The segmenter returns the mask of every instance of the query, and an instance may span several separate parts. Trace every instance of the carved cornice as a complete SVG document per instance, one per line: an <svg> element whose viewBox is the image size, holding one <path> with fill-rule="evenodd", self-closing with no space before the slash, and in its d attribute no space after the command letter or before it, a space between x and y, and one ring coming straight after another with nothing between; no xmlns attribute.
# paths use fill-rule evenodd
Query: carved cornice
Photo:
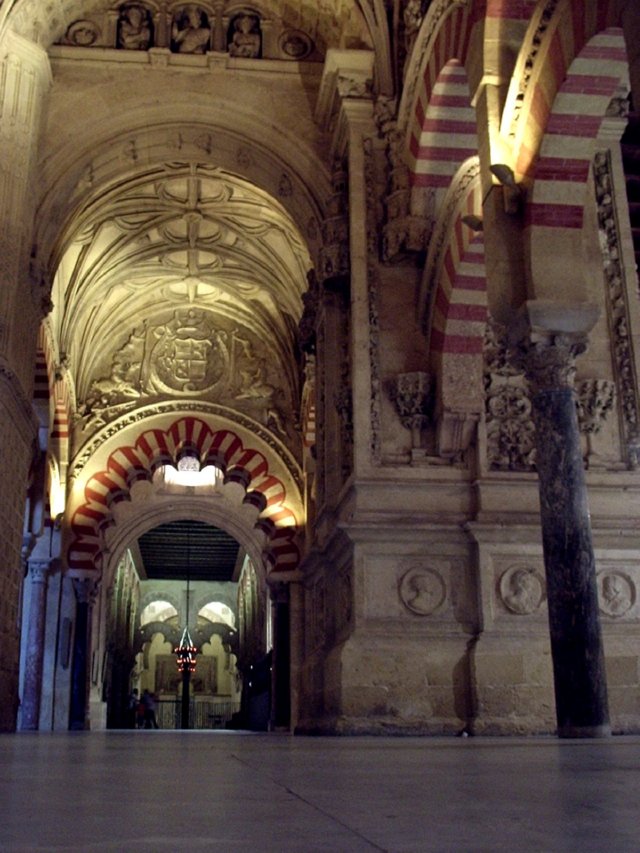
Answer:
<svg viewBox="0 0 640 853"><path fill-rule="evenodd" d="M515 137L519 121L521 117L525 99L531 81L535 76L540 59L540 49L546 38L546 34L550 27L555 12L560 0L548 0L545 4L538 7L530 25L525 42L520 53L520 60L513 75L513 84L509 93L505 114L511 108L512 115L508 133L509 137ZM547 57L545 52L541 58Z"/></svg>

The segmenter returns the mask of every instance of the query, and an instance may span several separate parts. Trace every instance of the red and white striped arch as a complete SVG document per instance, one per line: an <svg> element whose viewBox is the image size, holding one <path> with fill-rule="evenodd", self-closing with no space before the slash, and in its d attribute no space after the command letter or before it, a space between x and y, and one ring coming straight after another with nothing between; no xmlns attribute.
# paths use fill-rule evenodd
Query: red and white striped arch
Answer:
<svg viewBox="0 0 640 853"><path fill-rule="evenodd" d="M426 45L415 44L414 55L421 55L420 65L409 64L406 97L413 101L406 105L401 104L399 115L401 124L405 121L403 117L408 107L407 128L408 164L412 186L440 188L447 187L459 164L477 151L475 115L470 105L470 94L465 70L473 28L484 15L484 2L461 5L453 2L449 8L434 7L427 14L422 28L431 33ZM414 74L418 78L417 86L410 80ZM437 11L438 20L431 20Z"/></svg>
<svg viewBox="0 0 640 853"><path fill-rule="evenodd" d="M40 327L37 344L34 383L34 402L42 423L50 430L49 452L58 462L62 470L67 470L69 447L69 434L72 406L69 388L65 377L56 378L55 359L51 344L51 340L44 322Z"/></svg>
<svg viewBox="0 0 640 853"><path fill-rule="evenodd" d="M622 32L618 29L610 29L593 37L572 63L555 96L553 107L548 116L544 135L534 173L535 179L531 201L526 209L526 223L530 226L577 229L582 228L585 190L594 153L594 141L598 136L608 105L627 76L627 61Z"/></svg>
<svg viewBox="0 0 640 853"><path fill-rule="evenodd" d="M478 157L473 157L464 163L454 178L442 204L441 216L435 230L420 290L420 312L422 325L428 336L431 369L436 380L438 446L443 454L460 452L472 434L472 425L479 419L483 405L483 347L487 316L487 300L483 231L473 229L481 227L482 201L482 183ZM453 422L466 425L459 435L452 426ZM470 216L469 225L462 220Z"/></svg>
<svg viewBox="0 0 640 853"><path fill-rule="evenodd" d="M468 215L480 218L482 206L480 173L468 186L451 212L447 241L439 265L431 304L429 337L432 362L438 366L439 384L439 396L443 406L475 410L481 398L481 386L475 391L460 380L465 376L474 382L480 377L484 336L487 317L487 306L484 243L481 231L475 231L461 220ZM458 400L460 384L465 386L465 401Z"/></svg>
<svg viewBox="0 0 640 853"><path fill-rule="evenodd" d="M511 140L516 175L533 177L536 161L553 112L558 115L554 125L556 134L561 129L563 113L556 107L556 98L564 84L573 76L562 106L566 119L565 130L578 139L594 136L599 111L596 105L606 96L607 78L620 77L621 65L627 61L620 50L623 46L622 39L612 43L607 28L618 26L617 0L560 0L549 21L543 23L541 18L546 6L541 1L531 20L516 66L504 113L503 134ZM530 77L524 96L519 90L520 80L526 76ZM527 68L531 56L535 56L533 67ZM599 41L591 41L601 33L605 37ZM571 67L579 56L579 63Z"/></svg>
<svg viewBox="0 0 640 853"><path fill-rule="evenodd" d="M138 480L151 480L154 471L161 465L174 464L185 454L197 455L202 466L213 464L225 472L225 481L237 481L246 488L245 502L255 502L257 494L262 509L257 524L269 537L264 556L275 572L296 569L300 559L297 537L298 522L289 504L286 487L282 480L271 472L267 458L259 449L245 445L240 437L230 429L214 429L202 419L186 415L177 419L166 428L151 428L141 433L133 444L122 445L111 452L103 468L92 475L84 486L82 503L73 512L70 522L70 541L67 553L68 570L80 572L100 570L104 531L115 523L111 509L116 502L129 499L130 488Z"/></svg>
<svg viewBox="0 0 640 853"><path fill-rule="evenodd" d="M410 142L411 154L411 182L413 186L437 189L447 189L453 176L462 162L477 153L478 147L475 112L471 106L468 81L464 66L456 59L451 59L441 71L433 87L430 99L424 102L420 100L417 105L418 117Z"/></svg>

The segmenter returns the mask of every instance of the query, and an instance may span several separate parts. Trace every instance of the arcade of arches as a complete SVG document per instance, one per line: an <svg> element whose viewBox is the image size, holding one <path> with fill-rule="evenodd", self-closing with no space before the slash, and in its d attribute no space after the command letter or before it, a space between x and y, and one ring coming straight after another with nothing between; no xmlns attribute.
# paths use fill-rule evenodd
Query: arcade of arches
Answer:
<svg viewBox="0 0 640 853"><path fill-rule="evenodd" d="M130 690L152 690L163 707L181 695L173 651L187 626L198 652L191 704L209 724L333 733L538 733L585 737L640 730L640 310L637 268L640 242L640 8L633 0L200 0L1 0L0 5L0 440L2 467L0 482L0 730L124 726Z"/></svg>

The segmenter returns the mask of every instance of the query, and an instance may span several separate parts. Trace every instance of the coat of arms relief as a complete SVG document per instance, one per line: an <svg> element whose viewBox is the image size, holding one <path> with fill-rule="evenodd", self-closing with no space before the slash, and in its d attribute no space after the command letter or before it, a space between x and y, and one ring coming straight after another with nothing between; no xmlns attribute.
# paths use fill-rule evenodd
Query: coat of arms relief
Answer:
<svg viewBox="0 0 640 853"><path fill-rule="evenodd" d="M77 426L83 431L99 428L114 418L137 406L170 397L197 397L232 407L254 418L283 437L287 437L292 429L292 412L291 395L281 370L270 362L263 344L246 330L231 324L222 328L207 311L191 306L178 309L163 323L143 322L131 332L127 340L112 356L110 372L93 382L83 402L79 404Z"/></svg>

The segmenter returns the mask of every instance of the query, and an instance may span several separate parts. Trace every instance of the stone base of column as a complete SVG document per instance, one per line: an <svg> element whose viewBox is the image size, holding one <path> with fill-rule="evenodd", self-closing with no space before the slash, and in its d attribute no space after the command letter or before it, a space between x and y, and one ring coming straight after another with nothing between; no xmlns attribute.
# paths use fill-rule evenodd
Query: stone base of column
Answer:
<svg viewBox="0 0 640 853"><path fill-rule="evenodd" d="M557 733L560 738L580 739L589 738L606 738L611 736L611 728L609 724L601 724L603 725L585 726L574 726L568 725L558 729Z"/></svg>

